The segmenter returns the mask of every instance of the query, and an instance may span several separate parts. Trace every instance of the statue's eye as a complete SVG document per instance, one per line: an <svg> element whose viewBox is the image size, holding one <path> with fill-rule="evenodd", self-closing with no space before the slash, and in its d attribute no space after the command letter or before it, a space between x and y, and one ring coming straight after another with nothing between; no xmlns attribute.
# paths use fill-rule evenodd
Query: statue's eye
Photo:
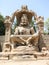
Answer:
<svg viewBox="0 0 49 65"><path fill-rule="evenodd" d="M19 29L18 31L19 36L20 34Z"/></svg>
<svg viewBox="0 0 49 65"><path fill-rule="evenodd" d="M24 34L22 31L22 36Z"/></svg>

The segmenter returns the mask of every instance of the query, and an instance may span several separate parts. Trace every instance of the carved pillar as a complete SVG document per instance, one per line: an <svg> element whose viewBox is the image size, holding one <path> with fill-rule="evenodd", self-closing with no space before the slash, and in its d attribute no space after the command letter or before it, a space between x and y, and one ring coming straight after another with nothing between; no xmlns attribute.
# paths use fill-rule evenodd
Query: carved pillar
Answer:
<svg viewBox="0 0 49 65"><path fill-rule="evenodd" d="M38 26L40 32L43 34L44 30L44 18L40 16L38 18L37 16L36 22Z"/></svg>
<svg viewBox="0 0 49 65"><path fill-rule="evenodd" d="M5 33L5 42L9 42L10 40L11 28L11 22L7 22L9 23L5 23L6 28Z"/></svg>
<svg viewBox="0 0 49 65"><path fill-rule="evenodd" d="M44 30L44 22L40 22L37 24L39 29L42 34L43 34Z"/></svg>
<svg viewBox="0 0 49 65"><path fill-rule="evenodd" d="M5 42L3 47L3 51L9 51L11 47L10 41L11 29L11 22L9 17L8 19L6 19L4 23L5 23L6 30L5 31Z"/></svg>

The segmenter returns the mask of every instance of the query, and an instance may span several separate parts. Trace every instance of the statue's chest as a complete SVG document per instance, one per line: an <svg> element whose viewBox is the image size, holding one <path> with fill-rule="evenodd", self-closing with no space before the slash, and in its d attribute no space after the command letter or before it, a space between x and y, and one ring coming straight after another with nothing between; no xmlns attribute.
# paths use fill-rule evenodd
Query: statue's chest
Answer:
<svg viewBox="0 0 49 65"><path fill-rule="evenodd" d="M25 34L30 34L30 29L28 28L20 27L18 28L19 34L25 35L23 34L27 35Z"/></svg>

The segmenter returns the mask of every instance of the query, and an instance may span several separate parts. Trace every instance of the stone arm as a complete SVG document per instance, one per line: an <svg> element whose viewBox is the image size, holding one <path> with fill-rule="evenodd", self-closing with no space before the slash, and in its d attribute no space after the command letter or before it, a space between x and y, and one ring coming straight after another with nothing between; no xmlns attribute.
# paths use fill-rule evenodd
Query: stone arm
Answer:
<svg viewBox="0 0 49 65"><path fill-rule="evenodd" d="M34 27L31 27L30 32L30 34L34 34L35 32L33 28Z"/></svg>
<svg viewBox="0 0 49 65"><path fill-rule="evenodd" d="M34 27L31 27L30 32L30 33L32 36L35 32L33 28ZM27 41L27 44L30 40L31 42L32 37L35 37L33 36L31 37L29 37Z"/></svg>
<svg viewBox="0 0 49 65"><path fill-rule="evenodd" d="M25 40L21 37L16 37L16 41L20 43L21 42L25 42L26 44L26 40ZM15 30L14 35L19 35L19 33L18 26Z"/></svg>
<svg viewBox="0 0 49 65"><path fill-rule="evenodd" d="M18 33L18 28L16 28L14 34L14 35L18 35L19 31Z"/></svg>
<svg viewBox="0 0 49 65"><path fill-rule="evenodd" d="M35 32L32 36L27 39L26 43L29 44L30 41L34 41L33 45L34 44L35 46L37 41L38 43L39 33L38 31L36 34Z"/></svg>

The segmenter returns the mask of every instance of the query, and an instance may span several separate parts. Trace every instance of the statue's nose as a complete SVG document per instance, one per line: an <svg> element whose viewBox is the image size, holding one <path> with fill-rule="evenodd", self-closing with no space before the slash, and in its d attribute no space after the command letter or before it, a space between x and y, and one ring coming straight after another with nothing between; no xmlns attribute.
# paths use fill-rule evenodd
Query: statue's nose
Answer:
<svg viewBox="0 0 49 65"><path fill-rule="evenodd" d="M39 20L42 21L42 19Z"/></svg>
<svg viewBox="0 0 49 65"><path fill-rule="evenodd" d="M25 21L22 22L25 23Z"/></svg>

